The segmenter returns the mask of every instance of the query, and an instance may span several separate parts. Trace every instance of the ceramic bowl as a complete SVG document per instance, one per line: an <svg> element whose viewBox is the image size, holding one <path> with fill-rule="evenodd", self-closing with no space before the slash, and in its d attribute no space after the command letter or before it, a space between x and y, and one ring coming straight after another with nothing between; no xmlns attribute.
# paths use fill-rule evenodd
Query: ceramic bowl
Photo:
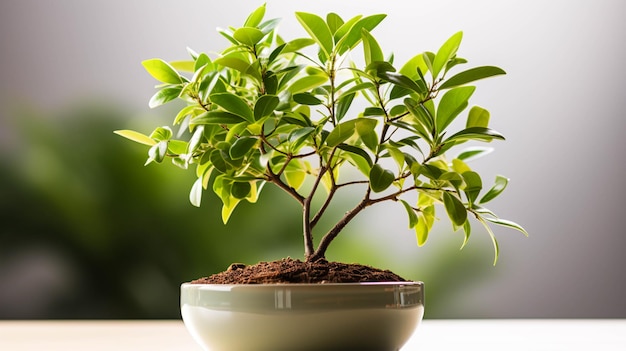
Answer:
<svg viewBox="0 0 626 351"><path fill-rule="evenodd" d="M391 282L385 283L305 284L217 285L184 283L181 287L181 312L184 323L193 337L205 350L220 351L309 351L355 350L390 351L399 350L413 333L423 317L424 309L424 291L422 282Z"/></svg>

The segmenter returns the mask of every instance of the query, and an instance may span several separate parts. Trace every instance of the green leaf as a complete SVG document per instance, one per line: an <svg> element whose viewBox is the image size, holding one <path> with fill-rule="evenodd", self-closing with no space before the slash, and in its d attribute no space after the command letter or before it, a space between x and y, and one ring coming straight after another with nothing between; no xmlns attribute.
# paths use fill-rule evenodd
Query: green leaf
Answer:
<svg viewBox="0 0 626 351"><path fill-rule="evenodd" d="M441 201L441 191L436 191L432 190L434 191L422 192L418 192L418 197L417 206L424 212L427 208L432 207L433 207L436 202L437 201Z"/></svg>
<svg viewBox="0 0 626 351"><path fill-rule="evenodd" d="M406 201L401 199L400 201L404 207L407 213L409 220L409 228L413 228L417 225L418 221L418 217L413 208Z"/></svg>
<svg viewBox="0 0 626 351"><path fill-rule="evenodd" d="M148 151L148 159L145 164L146 165L154 161L158 163L160 163L163 161L167 154L168 142L167 140L162 140L164 141L160 141L151 147Z"/></svg>
<svg viewBox="0 0 626 351"><path fill-rule="evenodd" d="M210 152L209 158L210 157L211 162L215 168L216 169L222 173L226 173L228 171L229 167L229 166L226 161L222 150L214 149Z"/></svg>
<svg viewBox="0 0 626 351"><path fill-rule="evenodd" d="M434 180L438 180L445 171L438 167L434 165L430 164L423 164L420 169L421 174L422 174L428 178Z"/></svg>
<svg viewBox="0 0 626 351"><path fill-rule="evenodd" d="M462 244L460 249L463 249L466 245L468 242L471 235L471 224L469 220L463 224L464 236L464 240Z"/></svg>
<svg viewBox="0 0 626 351"><path fill-rule="evenodd" d="M195 72L195 61L192 61L187 60L183 61L174 61L170 62L170 64L175 70L180 71L192 73Z"/></svg>
<svg viewBox="0 0 626 351"><path fill-rule="evenodd" d="M266 35L272 31L277 27L281 20L280 18L276 18L265 21L258 26L258 30L259 29Z"/></svg>
<svg viewBox="0 0 626 351"><path fill-rule="evenodd" d="M241 159L253 149L257 142L257 138L251 137L240 137L233 143L229 150L229 154L232 159Z"/></svg>
<svg viewBox="0 0 626 351"><path fill-rule="evenodd" d="M234 198L239 199L245 199L249 195L251 190L251 186L249 182L233 182L231 188L231 194Z"/></svg>
<svg viewBox="0 0 626 351"><path fill-rule="evenodd" d="M322 18L314 14L302 12L296 12L296 17L303 27L318 44L328 57L333 51L333 37L329 27Z"/></svg>
<svg viewBox="0 0 626 351"><path fill-rule="evenodd" d="M340 122L347 113L353 101L356 94L357 93L352 93L347 95L342 95L340 99L337 102L337 104L335 112L335 118Z"/></svg>
<svg viewBox="0 0 626 351"><path fill-rule="evenodd" d="M278 91L278 79L275 75L271 74L273 75L267 75L263 77L263 86L264 84L266 94L272 95L276 95Z"/></svg>
<svg viewBox="0 0 626 351"><path fill-rule="evenodd" d="M192 116L194 116L200 114L204 112L204 109L203 109L197 105L190 105L181 109L177 114L174 120L173 124L175 125L179 124L184 121L187 117Z"/></svg>
<svg viewBox="0 0 626 351"><path fill-rule="evenodd" d="M252 47L256 45L266 35L262 31L256 28L247 27L237 28L233 34L233 38L239 42L245 45Z"/></svg>
<svg viewBox="0 0 626 351"><path fill-rule="evenodd" d="M377 41L366 29L362 29L362 37L364 53L365 62L366 66L373 62L384 61L384 56L381 48Z"/></svg>
<svg viewBox="0 0 626 351"><path fill-rule="evenodd" d="M234 69L246 75L249 67L250 67L250 63L240 58L235 57L231 56L221 56L223 57L216 58L213 62L216 64L226 67Z"/></svg>
<svg viewBox="0 0 626 351"><path fill-rule="evenodd" d="M406 106L402 105L395 105L397 106L393 106L389 111L389 115L393 117L394 117L398 116L402 114L406 114L407 110Z"/></svg>
<svg viewBox="0 0 626 351"><path fill-rule="evenodd" d="M300 160L296 159L292 159L287 166L284 173L286 181L287 181L288 185L292 187L297 190L303 185L306 177L306 171L304 170Z"/></svg>
<svg viewBox="0 0 626 351"><path fill-rule="evenodd" d="M442 83L439 87L440 90L447 89L457 86L463 85L468 83L493 76L506 74L506 72L499 67L489 66L483 66L479 67L476 67L459 73L448 79Z"/></svg>
<svg viewBox="0 0 626 351"><path fill-rule="evenodd" d="M498 225L507 227L518 230L528 237L529 235L527 231L521 226L513 221L497 218L484 217L484 219L490 222Z"/></svg>
<svg viewBox="0 0 626 351"><path fill-rule="evenodd" d="M163 126L165 127L158 127L151 133L150 138L151 138L158 141L165 141L170 140L173 134L172 131L168 126Z"/></svg>
<svg viewBox="0 0 626 351"><path fill-rule="evenodd" d="M467 87L460 87L450 90L444 94L439 103L436 116L437 124L437 130L439 133L443 132L448 125L468 106L468 100L476 89L472 85Z"/></svg>
<svg viewBox="0 0 626 351"><path fill-rule="evenodd" d="M288 111L284 114L280 120L285 123L302 127L309 127L313 125L313 124L309 116L310 114L310 110L309 106L300 106L297 110L293 111Z"/></svg>
<svg viewBox="0 0 626 351"><path fill-rule="evenodd" d="M226 92L226 85L223 80L219 78L218 72L212 72L203 77L198 87L198 91L199 97L202 101L208 100L208 95L221 92ZM198 103L195 107L202 109Z"/></svg>
<svg viewBox="0 0 626 351"><path fill-rule="evenodd" d="M267 66L270 66L276 59L280 54L282 54L287 44L288 43L284 43L274 48L270 54L267 59Z"/></svg>
<svg viewBox="0 0 626 351"><path fill-rule="evenodd" d="M431 130L433 129L434 121L433 114L428 110L424 104L419 104L411 98L406 98L404 101L405 106L407 109L415 119L414 128L416 128L415 133L419 134L421 137L430 142L433 138L431 135Z"/></svg>
<svg viewBox="0 0 626 351"><path fill-rule="evenodd" d="M479 202L482 204L490 201L496 197L507 187L509 179L500 175L497 175L496 178L495 182L492 188L481 198Z"/></svg>
<svg viewBox="0 0 626 351"><path fill-rule="evenodd" d="M348 156L352 162L364 175L369 176L371 169L373 165L373 162L370 156L366 151L361 148L354 146L346 144L339 144L338 148L348 153Z"/></svg>
<svg viewBox="0 0 626 351"><path fill-rule="evenodd" d="M262 5L256 9L249 15L244 24L245 27L257 27L261 22L262 21L265 14L266 8L266 4Z"/></svg>
<svg viewBox="0 0 626 351"><path fill-rule="evenodd" d="M373 83L369 82L365 82L354 85L347 90L341 93L341 94L338 100L340 100L348 96L360 91L370 89L376 89L376 87Z"/></svg>
<svg viewBox="0 0 626 351"><path fill-rule="evenodd" d="M466 124L466 128L476 127L480 127L487 128L490 120L490 115L489 111L478 106L473 106L470 110Z"/></svg>
<svg viewBox="0 0 626 351"><path fill-rule="evenodd" d="M230 31L227 31L220 28L217 28L218 33L224 37L234 45L237 46L241 44L231 36Z"/></svg>
<svg viewBox="0 0 626 351"><path fill-rule="evenodd" d="M465 149L455 157L458 159L467 162L478 158L486 155L490 153L495 149L488 147L475 146L473 147L469 147Z"/></svg>
<svg viewBox="0 0 626 351"><path fill-rule="evenodd" d="M428 67L425 63L423 54L418 54L405 63L402 67L398 72L414 80L416 80L420 78L418 71L424 72L428 71Z"/></svg>
<svg viewBox="0 0 626 351"><path fill-rule="evenodd" d="M375 193L381 192L385 190L392 184L395 179L393 172L384 168L378 164L375 164L370 171L369 177L370 183L370 187Z"/></svg>
<svg viewBox="0 0 626 351"><path fill-rule="evenodd" d="M321 75L314 74L316 75L311 75L305 76L296 81L289 86L289 91L294 94L311 91L312 90L327 82L329 77Z"/></svg>
<svg viewBox="0 0 626 351"><path fill-rule="evenodd" d="M160 59L150 59L142 62L142 64L147 71L151 75L157 80L164 83L174 84L178 84L183 83L183 80L176 70L172 66L166 62Z"/></svg>
<svg viewBox="0 0 626 351"><path fill-rule="evenodd" d="M192 205L196 207L200 207L201 203L202 196L203 190L203 177L199 177L194 183L192 186L191 191L190 189L189 199Z"/></svg>
<svg viewBox="0 0 626 351"><path fill-rule="evenodd" d="M347 51L354 48L361 41L362 37L362 28L370 32L387 16L384 14L377 14L361 18L360 18L350 27L348 32L344 35L341 35L337 43L337 54L342 55ZM339 33L340 29L336 32ZM352 21L348 21L347 24Z"/></svg>
<svg viewBox="0 0 626 351"><path fill-rule="evenodd" d="M400 98L409 95L413 93L412 91L403 87L396 85L394 85L388 97L392 100Z"/></svg>
<svg viewBox="0 0 626 351"><path fill-rule="evenodd" d="M354 134L355 130L355 120L348 120L350 121L343 122L337 125L330 133L326 139L326 144L330 147L334 147L342 143L348 139Z"/></svg>
<svg viewBox="0 0 626 351"><path fill-rule="evenodd" d="M448 71L454 67L460 64L464 64L467 63L467 60L462 58L456 57L456 56L450 60L446 63L445 71L447 72Z"/></svg>
<svg viewBox="0 0 626 351"><path fill-rule="evenodd" d="M227 202L223 204L222 209L222 218L224 225L228 222L230 217L234 211L236 207L241 200L236 198L232 196L230 196L227 201ZM224 203L224 198L222 200Z"/></svg>
<svg viewBox="0 0 626 351"><path fill-rule="evenodd" d="M358 21L362 18L362 15L358 15L354 17L345 22L334 31L333 32L334 38L334 42L336 43L340 43L342 39L343 38L348 34L350 30L354 25ZM331 26L329 22L329 27ZM328 18L327 21L328 23ZM332 32L332 27L331 30Z"/></svg>
<svg viewBox="0 0 626 351"><path fill-rule="evenodd" d="M246 121L246 120L239 116L229 112L223 111L219 111L216 110L212 111L208 111L197 116L192 118L190 122L190 127L193 127L197 125L220 124L228 125L231 124L237 124Z"/></svg>
<svg viewBox="0 0 626 351"><path fill-rule="evenodd" d="M248 68L244 73L245 74L250 76L256 79L256 81L260 83L261 82L263 81L261 63L260 64L260 59L257 59L252 62Z"/></svg>
<svg viewBox="0 0 626 351"><path fill-rule="evenodd" d="M264 117L271 116L278 105L280 100L277 96L273 95L262 95L256 102L254 108L254 119L258 121L259 120Z"/></svg>
<svg viewBox="0 0 626 351"><path fill-rule="evenodd" d="M386 61L374 61L367 65L364 70L367 75L373 75L377 76L384 72L396 72L395 68L390 62ZM363 76L363 73L355 70L355 74Z"/></svg>
<svg viewBox="0 0 626 351"><path fill-rule="evenodd" d="M482 217L483 216L478 216L477 219L484 227L487 231L492 241L492 242L494 249L494 259L493 263L494 267L497 263L497 262L499 255L499 246L496 238L495 235L490 227L486 222L486 218Z"/></svg>
<svg viewBox="0 0 626 351"><path fill-rule="evenodd" d="M427 93L425 87L420 86L414 81L408 77L402 74L394 72L385 71L378 73L379 78L383 79L396 85L410 90L419 94Z"/></svg>
<svg viewBox="0 0 626 351"><path fill-rule="evenodd" d="M203 53L200 53L195 60L194 71L199 71L202 67L206 67L212 70L214 69L212 60L211 60L207 54Z"/></svg>
<svg viewBox="0 0 626 351"><path fill-rule="evenodd" d="M402 170L404 166L405 162L405 155L400 149L395 147L391 145L386 145L385 147L392 159L394 160L398 167L398 169Z"/></svg>
<svg viewBox="0 0 626 351"><path fill-rule="evenodd" d="M471 171L471 169L466 163L461 160L457 158L456 158L452 160L452 169L456 172L460 174Z"/></svg>
<svg viewBox="0 0 626 351"><path fill-rule="evenodd" d="M153 95L149 102L149 107L154 108L164 104L177 98L180 94L182 90L182 85L177 85L179 86L167 87L163 88Z"/></svg>
<svg viewBox="0 0 626 351"><path fill-rule="evenodd" d="M334 34L344 23L343 19L338 15L338 14L330 12L332 13L328 13L326 17L326 21L329 27L330 31Z"/></svg>
<svg viewBox="0 0 626 351"><path fill-rule="evenodd" d="M308 38L297 38L286 43L285 47L282 51L282 53L287 53L300 51L302 49L308 46L315 44L316 42L315 40Z"/></svg>
<svg viewBox="0 0 626 351"><path fill-rule="evenodd" d="M491 216L495 218L497 217L495 213L492 211L486 208L473 204L472 210L477 214L482 215L482 216L487 215Z"/></svg>
<svg viewBox="0 0 626 351"><path fill-rule="evenodd" d="M462 175L455 171L449 171L444 173L439 177L440 182L441 181L447 181L451 184L457 189L463 184L463 180Z"/></svg>
<svg viewBox="0 0 626 351"><path fill-rule="evenodd" d="M482 189L482 182L481 178L479 174L473 171L467 171L462 173L464 179L466 184L464 191L467 197L470 204L474 203L479 194Z"/></svg>
<svg viewBox="0 0 626 351"><path fill-rule="evenodd" d="M250 123L254 123L254 115L252 110L248 104L240 97L234 94L230 93L218 93L216 94L212 94L210 97L211 102L215 103L227 111L241 117Z"/></svg>
<svg viewBox="0 0 626 351"><path fill-rule="evenodd" d="M188 142L181 140L169 140L168 145L168 150L172 153L176 155L178 155L182 154L186 152L188 147Z"/></svg>
<svg viewBox="0 0 626 351"><path fill-rule="evenodd" d="M462 130L458 132L446 139L444 143L472 140L492 141L494 139L505 140L504 136L494 130L488 128L478 127L470 127Z"/></svg>
<svg viewBox="0 0 626 351"><path fill-rule="evenodd" d="M467 218L467 211L465 207L461 201L455 196L447 192L443 192L443 197L444 205L449 216L452 222L457 226L461 226L466 222Z"/></svg>
<svg viewBox="0 0 626 351"><path fill-rule="evenodd" d="M289 66L276 72L271 76L275 77L278 81L277 88L281 92L285 86L292 83L295 79L301 77L299 74L305 66L303 65L299 65L297 66ZM282 92L281 95L283 95L287 92ZM283 101L281 96L281 102Z"/></svg>
<svg viewBox="0 0 626 351"><path fill-rule="evenodd" d="M132 141L149 146L154 146L157 142L146 135L132 130L115 130L114 133Z"/></svg>
<svg viewBox="0 0 626 351"><path fill-rule="evenodd" d="M251 183L250 181L251 189L249 196L245 199L250 203L256 203L258 199L258 197L263 188L266 183L267 182L261 181L262 182L252 181ZM258 183L261 185L257 186L257 184Z"/></svg>
<svg viewBox="0 0 626 351"><path fill-rule="evenodd" d="M415 228L418 246L423 246L426 242L428 238L429 233L432 228L434 222L435 216L435 210L434 205L424 207L418 215L418 222Z"/></svg>
<svg viewBox="0 0 626 351"><path fill-rule="evenodd" d="M396 143L400 146L406 146L410 147L419 152L423 154L417 142L420 138L419 136L415 135L411 135L394 142Z"/></svg>
<svg viewBox="0 0 626 351"><path fill-rule="evenodd" d="M246 129L253 129L256 124L252 125L247 122L242 122L237 124L229 126L228 128L228 132L226 133L226 137L224 138L224 142L228 143L232 143L242 135ZM201 127L203 126L198 126Z"/></svg>
<svg viewBox="0 0 626 351"><path fill-rule="evenodd" d="M423 60L426 66L431 73L432 76L434 71L433 66L433 62L435 58L435 54L427 51L422 54ZM434 75L433 78L435 78Z"/></svg>
<svg viewBox="0 0 626 351"><path fill-rule="evenodd" d="M204 136L204 126L200 126L196 127L190 139L189 138L188 149L185 151L188 153L192 153L198 148L202 141Z"/></svg>
<svg viewBox="0 0 626 351"><path fill-rule="evenodd" d="M302 93L294 94L293 97L294 101L300 104L305 105L313 106L322 104L322 101L318 98L312 94L308 92L304 92Z"/></svg>
<svg viewBox="0 0 626 351"><path fill-rule="evenodd" d="M378 121L374 119L366 118L360 118L355 120L355 128L357 133L365 145L372 151L376 151L378 146L378 137L375 131L376 126Z"/></svg>
<svg viewBox="0 0 626 351"><path fill-rule="evenodd" d="M440 72L445 66L449 60L453 58L457 51L460 45L463 36L463 32L457 32L448 39L441 47L437 53L433 62L432 63L432 77L438 77Z"/></svg>
<svg viewBox="0 0 626 351"><path fill-rule="evenodd" d="M372 107L366 107L363 111L363 116L384 116L386 111L379 107L370 106Z"/></svg>
<svg viewBox="0 0 626 351"><path fill-rule="evenodd" d="M290 133L289 139L291 143L290 150L295 153L316 129L312 127L305 127L303 128L299 128Z"/></svg>

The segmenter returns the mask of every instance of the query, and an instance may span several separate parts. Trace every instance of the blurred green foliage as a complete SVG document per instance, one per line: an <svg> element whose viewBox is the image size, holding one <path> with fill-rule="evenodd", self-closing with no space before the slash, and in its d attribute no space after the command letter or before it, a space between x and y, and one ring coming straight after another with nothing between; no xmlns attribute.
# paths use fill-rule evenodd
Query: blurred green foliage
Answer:
<svg viewBox="0 0 626 351"><path fill-rule="evenodd" d="M139 118L120 106L94 103L68 107L54 112L22 110L15 114L4 133L11 140L2 140L0 157L0 319L31 318L179 318L179 283L221 271L234 261L248 264L288 257L303 258L299 207L292 203L293 199L270 187L262 195L257 206L242 202L226 227L221 222L221 201L211 192L205 192L202 208L192 207L186 195L194 180L193 175L174 166L142 166L146 148L131 144L111 132ZM329 259L363 263L393 270L408 279L425 281L427 288L427 318L464 316L462 311L450 311L447 297L455 298L458 292L474 282L481 269L491 269L488 256L469 247L458 253L459 240L438 248L435 241L428 249L407 255L380 248L380 242L364 241L358 225L349 228L336 242L329 254ZM478 242L475 247L489 247ZM418 255L429 251L428 257Z"/></svg>
<svg viewBox="0 0 626 351"><path fill-rule="evenodd" d="M242 205L228 228L223 225L220 216L220 202L216 199L206 198L202 209L191 207L185 195L193 179L176 167L141 167L145 151L140 147L135 148L111 132L130 119L124 111L107 106L97 105L74 108L51 115L21 112L13 131L17 145L10 145L11 153L3 153L0 165L0 211L2 218L0 264L10 257L19 257L19 252L34 247L44 247L59 253L68 260L75 272L74 291L68 296L51 297L50 310L42 311L41 317L62 318L172 318L178 316L178 289L181 282L221 271L234 261L252 263L300 253L300 236L292 234L300 231L299 214L291 212L281 194L270 192L264 195L263 214ZM20 318L19 315L3 315L0 308L0 318ZM265 229L268 223L273 223L271 230Z"/></svg>

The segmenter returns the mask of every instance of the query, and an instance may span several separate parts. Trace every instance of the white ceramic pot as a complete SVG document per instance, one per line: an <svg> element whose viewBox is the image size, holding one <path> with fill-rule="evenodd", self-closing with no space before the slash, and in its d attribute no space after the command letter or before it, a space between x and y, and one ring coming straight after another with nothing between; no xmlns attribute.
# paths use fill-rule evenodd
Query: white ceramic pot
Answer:
<svg viewBox="0 0 626 351"><path fill-rule="evenodd" d="M424 315L424 291L422 282L390 282L386 283L305 284L216 285L184 283L181 287L181 310L183 321L193 337L205 350L218 351L311 351L351 350L394 351L400 349L413 333Z"/></svg>

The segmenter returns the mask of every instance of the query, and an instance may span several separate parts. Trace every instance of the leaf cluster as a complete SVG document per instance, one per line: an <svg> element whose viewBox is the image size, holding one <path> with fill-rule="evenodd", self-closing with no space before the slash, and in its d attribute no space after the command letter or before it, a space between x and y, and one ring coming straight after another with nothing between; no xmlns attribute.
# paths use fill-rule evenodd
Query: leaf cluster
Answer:
<svg viewBox="0 0 626 351"><path fill-rule="evenodd" d="M289 193L302 207L306 259L323 258L328 245L355 216L368 206L388 201L401 203L410 227L415 230L418 245L425 244L436 217L436 208L444 208L455 230L462 227L466 243L471 233L471 218L484 225L492 239L497 260L498 245L489 223L526 231L516 223L499 218L483 205L501 194L508 184L508 178L499 175L492 186L484 188L481 176L467 164L469 160L489 153L491 148L480 146L466 147L450 158L446 152L470 141L485 143L504 139L503 135L489 127L490 113L483 107L468 105L477 80L505 74L501 67L485 66L460 69L468 61L456 55L464 34L455 32L436 52L420 52L400 66L395 64L393 55L385 53L372 32L384 19L386 15L356 16L346 20L331 12L324 18L311 13L297 12L294 16L310 36L288 40L278 35L278 19L265 20L265 4L250 14L243 26L218 30L231 44L216 57L188 49L190 60L172 62L152 58L143 62L145 69L160 83L149 105L156 107L174 100L182 100L187 103L174 117L172 126L157 127L150 135L128 130L115 131L120 135L149 146L147 164L170 158L178 167L195 169L197 179L190 192L191 203L199 207L203 190L210 188L222 199L222 217L225 224L240 201L256 202L265 184L272 184ZM362 189L362 200L325 234L316 249L313 244L313 230L338 192L347 188ZM312 198L323 192L322 206L313 209ZM462 128L452 129L453 121L465 118ZM362 57L361 66L349 59L357 56ZM343 178L356 173L361 176Z"/></svg>

